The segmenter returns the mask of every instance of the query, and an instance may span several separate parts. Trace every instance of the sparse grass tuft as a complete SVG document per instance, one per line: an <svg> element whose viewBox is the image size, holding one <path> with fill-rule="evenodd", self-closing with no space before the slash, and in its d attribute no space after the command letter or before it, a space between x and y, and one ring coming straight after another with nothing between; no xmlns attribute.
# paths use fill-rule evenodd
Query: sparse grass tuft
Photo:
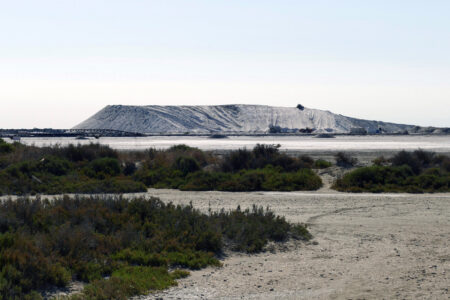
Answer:
<svg viewBox="0 0 450 300"><path fill-rule="evenodd" d="M175 278L168 272L166 268L158 267L127 266L117 270L112 273L110 278L95 280L84 288L84 296L88 299L108 300L111 299L121 299L126 300L131 296L144 294L151 290L162 290L170 287L176 285Z"/></svg>

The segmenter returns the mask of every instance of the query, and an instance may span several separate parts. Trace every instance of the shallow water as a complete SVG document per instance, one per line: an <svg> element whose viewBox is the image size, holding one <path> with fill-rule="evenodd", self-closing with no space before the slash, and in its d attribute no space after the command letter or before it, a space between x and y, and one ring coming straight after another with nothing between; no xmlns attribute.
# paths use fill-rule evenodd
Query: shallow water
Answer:
<svg viewBox="0 0 450 300"><path fill-rule="evenodd" d="M177 144L184 144L206 150L229 150L241 148L253 148L257 143L266 144L280 144L282 150L295 151L364 151L379 150L383 151L398 150L412 150L420 148L422 149L439 152L450 152L450 136L338 136L335 138L328 138L322 139L309 136L305 137L291 136L284 136L280 137L272 136L237 136L220 139L212 139L207 137L197 136L180 136L132 137L102 137L98 139L78 140L74 138L48 137L50 138L22 138L21 142L28 145L34 145L39 147L53 145L83 144L96 143L104 144L119 150L141 150L151 148L164 149Z"/></svg>

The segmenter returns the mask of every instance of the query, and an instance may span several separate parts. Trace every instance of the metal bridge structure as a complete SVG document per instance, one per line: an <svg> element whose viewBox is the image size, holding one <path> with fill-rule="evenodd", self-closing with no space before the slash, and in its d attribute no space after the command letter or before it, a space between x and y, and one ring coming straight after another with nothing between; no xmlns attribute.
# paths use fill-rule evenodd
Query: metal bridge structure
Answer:
<svg viewBox="0 0 450 300"><path fill-rule="evenodd" d="M48 128L42 129L38 129L0 129L0 137L10 137L8 138L17 137L132 137L145 136L140 133L120 131L116 130L106 129L54 129Z"/></svg>

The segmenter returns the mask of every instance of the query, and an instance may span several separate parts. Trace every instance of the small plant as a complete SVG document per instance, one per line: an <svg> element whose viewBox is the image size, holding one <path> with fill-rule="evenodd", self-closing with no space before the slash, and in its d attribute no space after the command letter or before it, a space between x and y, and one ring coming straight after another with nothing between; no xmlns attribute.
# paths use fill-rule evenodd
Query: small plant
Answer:
<svg viewBox="0 0 450 300"><path fill-rule="evenodd" d="M132 296L143 294L150 290L162 290L177 284L173 276L164 268L133 266L127 266L113 272L110 278L97 280L86 286L84 290L84 295L89 299L109 300L110 299L121 299L125 300Z"/></svg>
<svg viewBox="0 0 450 300"><path fill-rule="evenodd" d="M393 166L409 165L415 174L419 174L422 170L433 166L435 161L436 161L435 154L431 152L424 151L419 149L413 152L402 151L398 153L393 157L391 158L391 162Z"/></svg>
<svg viewBox="0 0 450 300"><path fill-rule="evenodd" d="M356 165L358 161L357 160L357 159L344 152L339 152L335 155L336 165L345 168L350 168Z"/></svg>
<svg viewBox="0 0 450 300"><path fill-rule="evenodd" d="M125 176L129 176L133 175L136 171L137 170L136 163L132 162L126 162L123 169L123 172Z"/></svg>
<svg viewBox="0 0 450 300"><path fill-rule="evenodd" d="M171 152L175 151L186 152L192 150L197 149L184 144L179 144L177 145L172 146L166 151Z"/></svg>
<svg viewBox="0 0 450 300"><path fill-rule="evenodd" d="M385 156L381 156L376 158L371 162L375 165L380 166L386 166L390 164L389 160L384 157Z"/></svg>
<svg viewBox="0 0 450 300"><path fill-rule="evenodd" d="M0 154L4 154L13 152L14 148L14 146L8 143L7 143L2 139L0 139Z"/></svg>
<svg viewBox="0 0 450 300"><path fill-rule="evenodd" d="M321 169L328 168L332 166L332 163L328 161L321 159L319 159L314 162L314 168Z"/></svg>

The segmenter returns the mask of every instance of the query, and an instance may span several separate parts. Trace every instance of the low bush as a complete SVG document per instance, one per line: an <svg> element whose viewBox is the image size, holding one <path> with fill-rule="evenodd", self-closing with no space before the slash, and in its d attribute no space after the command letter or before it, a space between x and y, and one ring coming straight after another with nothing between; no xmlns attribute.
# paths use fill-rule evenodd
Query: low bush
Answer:
<svg viewBox="0 0 450 300"><path fill-rule="evenodd" d="M382 166L386 166L390 164L389 160L384 157L385 156L381 156L376 158L372 161L373 165Z"/></svg>
<svg viewBox="0 0 450 300"><path fill-rule="evenodd" d="M309 240L311 236L304 225L292 225L286 222L283 217L275 216L273 212L264 209L254 205L251 210L247 209L242 212L239 206L236 210L227 213L223 212L213 214L212 217L218 221L224 235L227 239L227 242L234 251L243 251L252 253L261 251L269 239L270 240L280 242L285 241L291 237L295 239Z"/></svg>
<svg viewBox="0 0 450 300"><path fill-rule="evenodd" d="M336 165L338 166L346 168L350 168L356 165L358 161L357 160L356 158L351 156L350 154L343 152L339 152L335 155Z"/></svg>
<svg viewBox="0 0 450 300"><path fill-rule="evenodd" d="M49 157L41 159L37 166L37 170L44 173L48 173L57 176L61 176L66 175L70 171L72 167L70 162L64 159L63 159L56 157Z"/></svg>
<svg viewBox="0 0 450 300"><path fill-rule="evenodd" d="M305 226L291 224L266 209L255 206L251 209L213 212L202 214L191 206L178 206L163 203L158 199L110 197L65 197L51 200L21 198L0 202L0 299L23 299L41 297L36 292L53 286L64 287L73 279L89 282L79 299L122 299L156 289L163 289L175 284L175 279L187 276L188 272L180 270L169 273L169 268L184 268L197 269L212 265L221 266L217 257L228 247L232 250L252 253L261 251L269 241L283 242L290 238L307 240L311 237Z"/></svg>
<svg viewBox="0 0 450 300"><path fill-rule="evenodd" d="M311 168L324 167L328 165L325 161L315 161L309 156L292 157L279 152L279 145L256 145L252 151L241 149L230 152L222 157L184 145L177 145L165 150L150 150L140 153L119 153L106 146L95 145L37 148L18 144L11 153L0 154L0 194L12 194L17 195L36 194L83 193L116 193L145 192L147 187L160 188L174 188L186 190L258 191L263 190L278 190L282 191L318 189L321 185L320 178L312 172Z"/></svg>
<svg viewBox="0 0 450 300"><path fill-rule="evenodd" d="M9 167L6 171L0 172L0 194L9 195L44 194L82 193L84 194L97 193L121 193L144 192L148 190L142 182L138 182L125 177L116 177L101 179L91 178L78 174L74 173L63 176L56 176L49 173L44 173L33 171L30 164L23 164L19 166Z"/></svg>
<svg viewBox="0 0 450 300"><path fill-rule="evenodd" d="M57 156L63 157L73 162L87 161L91 161L102 158L118 158L118 153L114 150L107 146L98 144L91 143L87 145L73 145L71 144L65 147L58 147L42 148L42 150L46 150Z"/></svg>
<svg viewBox="0 0 450 300"><path fill-rule="evenodd" d="M228 154L227 154L222 162L221 166L221 170L224 172L236 172L242 169L249 169L251 164L252 155L251 152L245 149L239 149L235 151L232 151Z"/></svg>
<svg viewBox="0 0 450 300"><path fill-rule="evenodd" d="M435 154L435 153L422 150L421 149L411 152L402 151L398 153L390 159L392 166L400 166L405 165L409 166L416 175L420 174L424 170L428 168L435 167L439 167L442 163L442 157Z"/></svg>
<svg viewBox="0 0 450 300"><path fill-rule="evenodd" d="M437 156L434 154L419 150L411 153L403 151L397 154L389 160L383 159L378 159L374 161L375 165L367 167L360 168L346 174L335 182L334 188L340 191L359 192L367 191L370 192L405 192L412 193L435 192L446 192L450 191L450 174L446 166L448 158L444 156ZM386 165L390 161L392 165Z"/></svg>
<svg viewBox="0 0 450 300"><path fill-rule="evenodd" d="M14 148L15 147L11 144L7 143L2 139L0 139L0 154L10 153L13 152Z"/></svg>
<svg viewBox="0 0 450 300"><path fill-rule="evenodd" d="M3 168L0 172L0 194L13 194L18 195L43 193L48 194L73 193L118 193L143 192L147 190L146 186L141 182L134 180L131 176L132 170L124 168L123 173L115 151L105 146L96 145L76 146L41 148L37 148L18 144L11 153L0 154L0 164ZM26 153L32 150L36 152L33 156ZM19 157L34 157L28 160L20 159ZM35 156L41 154L45 156Z"/></svg>
<svg viewBox="0 0 450 300"><path fill-rule="evenodd" d="M187 176L183 184L178 187L182 190L213 190L237 192L240 191L282 191L305 190L314 190L319 189L322 185L321 179L311 169L302 169L296 172L282 172L280 168L267 167L263 169L249 170L243 170L237 173L206 172L200 171Z"/></svg>
<svg viewBox="0 0 450 300"><path fill-rule="evenodd" d="M88 177L93 178L104 179L108 177L112 177L116 176L120 174L120 164L118 160L114 158L104 157L106 158L102 158L96 159L91 162L84 168L84 172Z"/></svg>
<svg viewBox="0 0 450 300"><path fill-rule="evenodd" d="M125 162L124 169L123 167L123 172L125 176L129 176L133 175L136 171L137 170L136 163L134 162Z"/></svg>
<svg viewBox="0 0 450 300"><path fill-rule="evenodd" d="M198 163L194 158L181 156L177 158L174 164L173 169L178 170L185 176L190 173L196 172L196 171L200 170L200 167Z"/></svg>
<svg viewBox="0 0 450 300"><path fill-rule="evenodd" d="M182 183L177 187L181 190L205 191L212 190L216 190L219 184L225 182L231 178L231 174L227 173L217 172L210 172L200 171L195 173L188 175Z"/></svg>
<svg viewBox="0 0 450 300"><path fill-rule="evenodd" d="M186 151L193 151L188 147L184 145L170 148L168 152L179 151L184 151L174 162L172 166L164 167L160 162L153 160L147 161L146 166L135 173L134 178L144 183L148 186L156 188L177 188L183 190L189 190L204 191L209 190L232 191L251 191L274 190L284 191L297 190L315 190L322 186L321 180L311 169L316 162L309 156L303 156L296 158L279 153L279 145L258 145L251 151L240 149L227 153L222 159L210 160L215 163L211 168L203 169L194 157L185 156Z"/></svg>
<svg viewBox="0 0 450 300"><path fill-rule="evenodd" d="M126 300L131 296L144 294L150 290L162 290L170 287L176 285L175 276L171 276L167 269L162 267L159 268L153 267L131 266L127 266L117 270L112 273L110 278L95 280L84 288L84 295L89 299L105 300L116 299L121 299Z"/></svg>
<svg viewBox="0 0 450 300"><path fill-rule="evenodd" d="M321 159L319 159L314 162L314 168L319 169L323 169L328 168L332 166L332 163L328 161Z"/></svg>
<svg viewBox="0 0 450 300"><path fill-rule="evenodd" d="M262 169L269 165L276 167L281 167L282 170L288 172L297 171L303 168L310 168L314 165L314 160L308 156L302 156L299 158L295 158L279 152L280 145L265 145L257 144L252 151L244 149L239 149L235 151L230 151L223 159L220 167L223 172L229 172L233 173L247 169Z"/></svg>

